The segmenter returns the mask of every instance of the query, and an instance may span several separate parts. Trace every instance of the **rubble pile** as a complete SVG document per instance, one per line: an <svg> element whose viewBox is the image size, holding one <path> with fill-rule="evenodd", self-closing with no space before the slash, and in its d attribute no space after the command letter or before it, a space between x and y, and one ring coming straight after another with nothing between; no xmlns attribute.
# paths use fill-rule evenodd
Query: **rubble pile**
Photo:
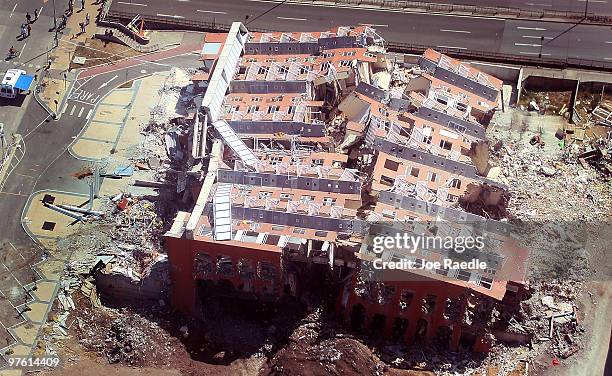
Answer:
<svg viewBox="0 0 612 376"><path fill-rule="evenodd" d="M288 345L276 353L259 375L322 375L326 374L339 375L363 374L374 375L383 375L385 368L384 364L374 355L368 347L359 341L339 332L325 328L325 319L322 315L322 311L318 309L305 317L300 325L291 334Z"/></svg>
<svg viewBox="0 0 612 376"><path fill-rule="evenodd" d="M413 78L417 77L422 73L421 69L418 65L407 67L402 64L394 64L391 73L391 79L390 86L395 92L400 93L404 93L408 82Z"/></svg>
<svg viewBox="0 0 612 376"><path fill-rule="evenodd" d="M111 232L111 238L114 242L117 248L124 250L132 251L132 256L140 262L146 262L150 255L163 252L160 242L164 224L163 220L159 213L165 211L156 207L158 205L165 205L160 201L152 202L145 199L134 197L128 194L119 194L106 202L106 213L110 213L103 221L105 224L115 226Z"/></svg>
<svg viewBox="0 0 612 376"><path fill-rule="evenodd" d="M87 350L97 352L105 356L109 363L120 363L125 365L138 366L165 365L175 352L179 342L176 338L171 335L157 323L134 312L123 312L105 308L98 308L94 309L84 308L76 321L76 331L79 342Z"/></svg>
<svg viewBox="0 0 612 376"><path fill-rule="evenodd" d="M493 154L501 168L500 180L509 187L511 197L508 208L511 217L523 220L548 220L555 219L593 221L610 215L606 205L612 198L612 190L607 178L595 169L579 163L578 156L582 154L578 152L578 146L571 145L566 152L558 148L542 148L524 141L511 140L503 145L499 152Z"/></svg>
<svg viewBox="0 0 612 376"><path fill-rule="evenodd" d="M163 86L159 89L160 99L157 105L151 109L151 117L153 121L159 124L163 124L168 123L170 119L185 115L182 111L181 102L190 100L183 95L185 91L188 93L193 93L193 88L189 72L181 68L173 67Z"/></svg>

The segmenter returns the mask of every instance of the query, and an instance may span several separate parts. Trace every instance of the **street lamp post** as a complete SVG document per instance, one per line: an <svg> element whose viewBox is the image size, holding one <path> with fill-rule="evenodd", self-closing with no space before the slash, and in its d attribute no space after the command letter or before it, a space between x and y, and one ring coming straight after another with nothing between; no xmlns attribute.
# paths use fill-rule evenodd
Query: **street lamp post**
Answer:
<svg viewBox="0 0 612 376"><path fill-rule="evenodd" d="M52 1L53 5L53 13L54 25L54 29L57 34L57 24L56 13L55 0Z"/></svg>
<svg viewBox="0 0 612 376"><path fill-rule="evenodd" d="M2 166L5 158L5 154L4 135L4 124L2 123L0 123L0 152L1 150L0 157L0 166Z"/></svg>
<svg viewBox="0 0 612 376"><path fill-rule="evenodd" d="M541 36L540 41L541 39L540 48L539 55L538 55L541 60L542 57L542 53L544 42L544 38L545 40L544 36Z"/></svg>

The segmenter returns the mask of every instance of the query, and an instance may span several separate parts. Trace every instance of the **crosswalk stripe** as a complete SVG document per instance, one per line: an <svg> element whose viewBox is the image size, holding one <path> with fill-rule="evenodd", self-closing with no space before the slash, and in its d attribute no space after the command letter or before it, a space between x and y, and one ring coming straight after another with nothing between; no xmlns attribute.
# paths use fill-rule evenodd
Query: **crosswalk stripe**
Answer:
<svg viewBox="0 0 612 376"><path fill-rule="evenodd" d="M76 105L73 105L72 109L71 110L70 115L71 117L74 113L76 108Z"/></svg>
<svg viewBox="0 0 612 376"><path fill-rule="evenodd" d="M77 116L80 117L81 117L82 114L84 110L84 106L83 108L82 106Z"/></svg>
<svg viewBox="0 0 612 376"><path fill-rule="evenodd" d="M66 109L68 105L67 103L64 103L63 108L62 106L62 111L59 113L61 114L65 113Z"/></svg>
<svg viewBox="0 0 612 376"><path fill-rule="evenodd" d="M89 117L90 119L92 113L92 109L90 109L86 116L86 119L89 120Z"/></svg>

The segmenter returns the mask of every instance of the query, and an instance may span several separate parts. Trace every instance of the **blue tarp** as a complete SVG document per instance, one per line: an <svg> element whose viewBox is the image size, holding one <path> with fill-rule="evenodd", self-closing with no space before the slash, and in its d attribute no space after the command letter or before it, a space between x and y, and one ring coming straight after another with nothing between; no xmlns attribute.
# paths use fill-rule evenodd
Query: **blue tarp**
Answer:
<svg viewBox="0 0 612 376"><path fill-rule="evenodd" d="M123 176L128 177L133 175L134 169L133 167L129 166L121 166L119 167L118 167L114 170L113 175L118 176Z"/></svg>
<svg viewBox="0 0 612 376"><path fill-rule="evenodd" d="M20 75L15 85L15 88L18 89L26 91L29 90L34 80L34 76L30 75Z"/></svg>

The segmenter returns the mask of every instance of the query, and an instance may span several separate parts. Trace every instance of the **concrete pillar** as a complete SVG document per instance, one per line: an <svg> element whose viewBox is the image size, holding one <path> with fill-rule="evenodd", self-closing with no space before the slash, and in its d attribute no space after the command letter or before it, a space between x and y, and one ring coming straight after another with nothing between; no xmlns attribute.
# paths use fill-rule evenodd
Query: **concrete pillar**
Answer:
<svg viewBox="0 0 612 376"><path fill-rule="evenodd" d="M523 73L523 68L520 68L517 83L517 103L519 102L521 97L522 91Z"/></svg>
<svg viewBox="0 0 612 376"><path fill-rule="evenodd" d="M449 344L449 350L452 351L457 351L459 346L460 339L462 330L461 326L457 324L455 324L451 326L452 330L452 334L450 343Z"/></svg>
<svg viewBox="0 0 612 376"><path fill-rule="evenodd" d="M578 80L577 79L575 88L573 90L571 100L569 105L570 117L569 122L575 124L574 118L575 114L575 106L577 98L578 91L580 84L580 80Z"/></svg>

